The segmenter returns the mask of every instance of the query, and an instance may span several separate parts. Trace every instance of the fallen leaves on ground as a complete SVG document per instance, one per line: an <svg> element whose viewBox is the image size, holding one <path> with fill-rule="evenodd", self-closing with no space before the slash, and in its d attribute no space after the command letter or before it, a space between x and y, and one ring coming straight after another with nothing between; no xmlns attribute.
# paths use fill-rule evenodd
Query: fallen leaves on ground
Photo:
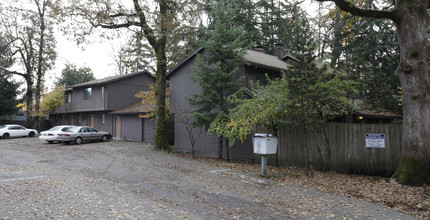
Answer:
<svg viewBox="0 0 430 220"><path fill-rule="evenodd" d="M330 172L314 171L314 178L306 177L306 171L304 168L290 167L278 167L268 165L268 174L266 178L292 185L304 187L338 194L384 206L402 212L421 218L430 219L430 185L418 186L408 186L397 183L394 179L376 176L369 176ZM261 168L261 164L247 161L239 161L233 160L230 162L215 158L199 156L192 157L190 154L182 153L174 153L178 156L187 158L210 164L216 166L239 171L251 174L259 175Z"/></svg>

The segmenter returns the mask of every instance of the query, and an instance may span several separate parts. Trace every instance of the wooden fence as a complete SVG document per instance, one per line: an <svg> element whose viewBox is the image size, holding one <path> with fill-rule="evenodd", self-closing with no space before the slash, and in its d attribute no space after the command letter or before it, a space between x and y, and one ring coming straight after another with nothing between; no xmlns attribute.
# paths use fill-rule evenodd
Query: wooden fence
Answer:
<svg viewBox="0 0 430 220"><path fill-rule="evenodd" d="M276 158L278 164L305 167L307 160L308 165L312 164L315 169L322 170L329 170L359 174L378 175L390 176L394 173L399 162L402 149L401 144L401 125L397 124L347 124L331 123L316 131L310 133L306 133L301 129L278 131L278 150ZM385 134L385 148L372 148L366 147L366 133L376 133Z"/></svg>

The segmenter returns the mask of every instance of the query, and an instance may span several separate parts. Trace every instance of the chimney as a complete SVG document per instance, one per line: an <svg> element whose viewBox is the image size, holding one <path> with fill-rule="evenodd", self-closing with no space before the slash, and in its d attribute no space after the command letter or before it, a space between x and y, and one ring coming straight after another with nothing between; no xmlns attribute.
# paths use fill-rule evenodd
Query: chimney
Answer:
<svg viewBox="0 0 430 220"><path fill-rule="evenodd" d="M253 48L253 50L258 52L265 53L265 52L264 48L260 45L255 45Z"/></svg>
<svg viewBox="0 0 430 220"><path fill-rule="evenodd" d="M285 54L284 51L284 45L281 43L277 43L275 44L274 45L274 56L276 56L281 59Z"/></svg>

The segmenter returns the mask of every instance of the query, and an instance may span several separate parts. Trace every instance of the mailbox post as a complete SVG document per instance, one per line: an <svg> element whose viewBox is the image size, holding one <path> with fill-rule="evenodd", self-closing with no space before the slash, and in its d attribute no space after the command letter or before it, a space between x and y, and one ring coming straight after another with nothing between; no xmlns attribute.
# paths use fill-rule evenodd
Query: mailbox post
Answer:
<svg viewBox="0 0 430 220"><path fill-rule="evenodd" d="M267 154L276 154L278 139L277 141L277 137L274 137L269 134L269 135L262 133L256 133L253 137L253 144L254 154L260 154L261 156L261 161L262 167L261 172L261 176L266 176L267 174Z"/></svg>

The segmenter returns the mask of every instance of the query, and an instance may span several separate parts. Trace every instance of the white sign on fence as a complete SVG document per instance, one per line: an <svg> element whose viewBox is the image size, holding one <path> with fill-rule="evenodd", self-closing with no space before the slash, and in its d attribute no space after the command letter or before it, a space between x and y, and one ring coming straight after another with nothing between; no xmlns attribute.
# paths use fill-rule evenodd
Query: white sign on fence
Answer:
<svg viewBox="0 0 430 220"><path fill-rule="evenodd" d="M365 136L365 141L366 147L373 148L385 148L385 134L381 133L380 134L374 133L366 133Z"/></svg>

